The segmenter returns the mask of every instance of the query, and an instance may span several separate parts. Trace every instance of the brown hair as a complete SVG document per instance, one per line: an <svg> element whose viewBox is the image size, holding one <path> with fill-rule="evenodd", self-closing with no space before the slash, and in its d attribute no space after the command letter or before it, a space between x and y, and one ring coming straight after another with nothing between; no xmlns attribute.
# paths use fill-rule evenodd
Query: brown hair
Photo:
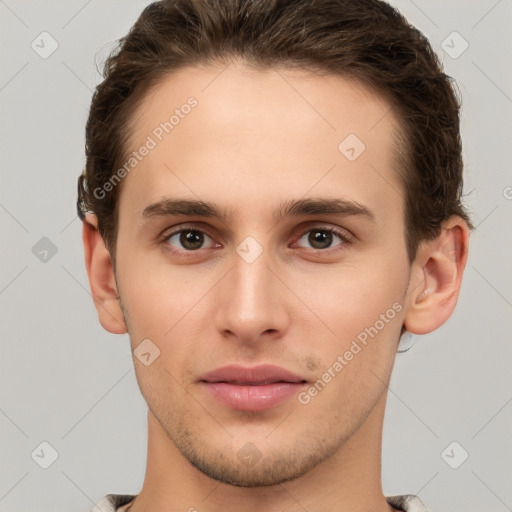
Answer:
<svg viewBox="0 0 512 512"><path fill-rule="evenodd" d="M92 99L86 130L86 167L78 182L77 212L82 221L87 210L98 216L98 227L114 262L118 220L117 204L121 186L114 187L100 198L93 192L103 187L126 160L131 116L150 88L169 73L187 66L240 59L259 67L286 66L310 69L356 79L386 97L402 125L398 139L399 172L405 189L405 233L409 257L412 262L421 240L434 238L439 234L441 223L452 215L459 215L472 227L469 217L461 202L463 165L459 126L460 105L449 77L444 73L437 57L424 35L408 23L400 13L383 1L374 0L161 0L146 7L134 25L105 62L104 81L97 87Z"/></svg>

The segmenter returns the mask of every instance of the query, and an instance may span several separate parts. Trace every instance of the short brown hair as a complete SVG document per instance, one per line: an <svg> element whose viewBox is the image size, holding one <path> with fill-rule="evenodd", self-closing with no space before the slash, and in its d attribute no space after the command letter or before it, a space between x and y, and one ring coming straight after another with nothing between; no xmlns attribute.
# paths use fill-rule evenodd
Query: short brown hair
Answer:
<svg viewBox="0 0 512 512"><path fill-rule="evenodd" d="M400 164L398 169L405 191L405 234L409 259L413 260L420 242L438 236L442 222L452 215L459 215L472 227L469 217L461 201L463 178L462 150L459 129L459 103L450 77L445 74L437 57L425 36L408 22L395 8L380 0L161 0L146 7L134 25L105 62L103 83L99 84L93 96L86 128L86 167L78 182L77 214L83 221L88 210L98 216L98 228L115 263L120 185L99 198L92 192L105 184L126 159L131 116L149 89L170 73L186 66L228 61L235 57L258 67L286 66L310 69L356 79L386 97L396 114L401 127L398 152Z"/></svg>

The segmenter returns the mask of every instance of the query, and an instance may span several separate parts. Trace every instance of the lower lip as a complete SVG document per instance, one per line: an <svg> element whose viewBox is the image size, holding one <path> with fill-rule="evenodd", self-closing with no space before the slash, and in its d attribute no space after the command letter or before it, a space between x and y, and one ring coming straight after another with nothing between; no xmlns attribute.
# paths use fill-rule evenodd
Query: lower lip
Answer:
<svg viewBox="0 0 512 512"><path fill-rule="evenodd" d="M203 382L210 393L221 403L235 410L250 411L261 411L275 406L296 394L306 383L279 382L263 385L241 385L222 382L217 383Z"/></svg>

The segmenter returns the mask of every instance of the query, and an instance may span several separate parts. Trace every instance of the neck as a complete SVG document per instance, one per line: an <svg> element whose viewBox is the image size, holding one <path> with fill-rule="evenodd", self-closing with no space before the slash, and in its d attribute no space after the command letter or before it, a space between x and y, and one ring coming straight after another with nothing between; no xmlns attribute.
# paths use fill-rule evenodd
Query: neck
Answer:
<svg viewBox="0 0 512 512"><path fill-rule="evenodd" d="M191 511L226 512L236 511L255 512L263 510L270 512L286 511L295 512L306 510L311 512L386 511L394 510L384 499L381 484L381 439L386 395L384 394L359 430L331 456L297 479L274 486L248 488L225 484L212 479L202 473L188 462L175 447L154 415L148 410L148 451L146 473L143 487L128 512L179 510Z"/></svg>

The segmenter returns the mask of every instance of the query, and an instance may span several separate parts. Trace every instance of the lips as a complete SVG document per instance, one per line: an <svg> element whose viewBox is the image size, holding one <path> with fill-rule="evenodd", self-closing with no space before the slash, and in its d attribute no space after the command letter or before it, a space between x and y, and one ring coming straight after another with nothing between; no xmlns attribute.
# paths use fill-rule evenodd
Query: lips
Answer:
<svg viewBox="0 0 512 512"><path fill-rule="evenodd" d="M285 401L298 392L306 384L307 380L283 368L272 365L261 365L253 367L245 367L232 365L217 369L202 376L200 382L212 397L216 399L219 403L231 409L242 411L261 411L275 406Z"/></svg>
<svg viewBox="0 0 512 512"><path fill-rule="evenodd" d="M232 365L217 369L204 375L200 380L205 382L216 383L222 382L241 385L262 385L280 382L297 383L305 383L307 380L283 368L272 365L260 365L252 367L244 367L236 365Z"/></svg>

